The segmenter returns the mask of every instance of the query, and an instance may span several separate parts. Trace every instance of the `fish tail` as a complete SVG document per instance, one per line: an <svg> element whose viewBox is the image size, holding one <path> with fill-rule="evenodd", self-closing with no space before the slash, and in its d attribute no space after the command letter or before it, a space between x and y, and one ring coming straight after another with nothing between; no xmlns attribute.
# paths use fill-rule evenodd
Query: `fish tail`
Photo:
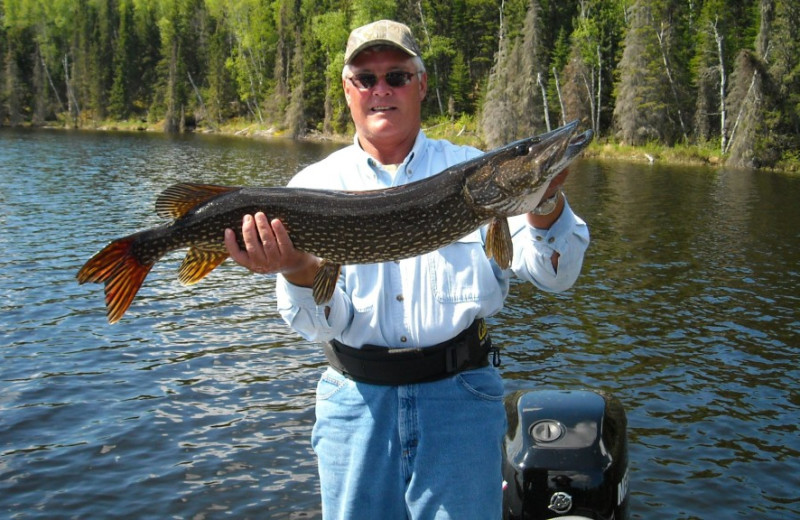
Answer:
<svg viewBox="0 0 800 520"><path fill-rule="evenodd" d="M136 236L129 236L114 241L92 257L79 271L77 275L78 282L82 284L87 282L100 283L105 283L105 297L108 321L113 324L119 320L127 310L154 263L148 263L140 261L133 251Z"/></svg>

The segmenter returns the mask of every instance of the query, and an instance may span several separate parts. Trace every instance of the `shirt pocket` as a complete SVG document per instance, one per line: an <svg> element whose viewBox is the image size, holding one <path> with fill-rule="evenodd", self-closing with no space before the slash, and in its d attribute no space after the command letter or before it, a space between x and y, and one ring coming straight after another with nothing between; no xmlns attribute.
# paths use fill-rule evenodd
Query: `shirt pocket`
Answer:
<svg viewBox="0 0 800 520"><path fill-rule="evenodd" d="M344 266L345 274L345 282L355 313L371 314L380 294L379 288L382 282L382 278L379 264L360 264L362 265Z"/></svg>
<svg viewBox="0 0 800 520"><path fill-rule="evenodd" d="M435 298L442 303L452 303L479 302L492 296L499 288L498 283L494 276L490 262L486 257L480 228L454 243L427 255L429 273L431 285Z"/></svg>

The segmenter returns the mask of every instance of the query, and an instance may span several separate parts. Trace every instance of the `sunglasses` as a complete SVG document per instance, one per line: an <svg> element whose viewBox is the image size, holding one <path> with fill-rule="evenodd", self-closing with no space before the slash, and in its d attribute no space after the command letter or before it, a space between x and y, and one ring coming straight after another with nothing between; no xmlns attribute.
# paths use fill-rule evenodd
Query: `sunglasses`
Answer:
<svg viewBox="0 0 800 520"><path fill-rule="evenodd" d="M410 83L415 73L404 71L391 71L384 75L385 80L388 85L393 88L397 88L402 87ZM370 89L377 85L379 77L373 73L359 73L348 78L355 87L364 90Z"/></svg>

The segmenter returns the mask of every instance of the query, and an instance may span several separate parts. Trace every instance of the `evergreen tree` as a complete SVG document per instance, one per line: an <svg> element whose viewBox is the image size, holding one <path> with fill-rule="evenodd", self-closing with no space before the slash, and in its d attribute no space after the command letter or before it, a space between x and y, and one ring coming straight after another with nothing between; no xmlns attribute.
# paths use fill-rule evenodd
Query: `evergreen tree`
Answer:
<svg viewBox="0 0 800 520"><path fill-rule="evenodd" d="M483 138L488 147L493 148L512 141L516 132L516 113L508 86L512 79L513 72L510 45L507 35L500 33L499 47L495 59L495 63L490 73L480 119L480 127Z"/></svg>
<svg viewBox="0 0 800 520"><path fill-rule="evenodd" d="M614 111L614 120L618 139L631 145L640 145L649 141L674 142L675 134L670 106L669 79L666 74L662 49L663 45L659 45L659 34L663 28L658 10L658 0L637 0L632 7L629 15L630 25L625 38L623 55L619 63L619 81L616 86L616 103ZM662 41L669 36L661 33Z"/></svg>
<svg viewBox="0 0 800 520"><path fill-rule="evenodd" d="M24 120L24 109L25 87L18 60L19 56L15 45L11 44L7 46L5 54L3 76L4 81L2 86L3 108L4 113L9 125L14 126L21 124Z"/></svg>
<svg viewBox="0 0 800 520"><path fill-rule="evenodd" d="M114 63L114 72L111 90L109 94L109 105L108 109L111 116L120 119L126 119L132 111L131 73L135 70L134 65L136 57L134 53L132 38L132 30L133 4L128 0L120 0L119 6L119 25L115 44Z"/></svg>
<svg viewBox="0 0 800 520"><path fill-rule="evenodd" d="M588 64L584 61L580 46L572 44L569 58L561 74L561 88L564 113L562 120L567 121L579 119L582 126L592 127L595 120L595 93L593 88L595 75Z"/></svg>
<svg viewBox="0 0 800 520"><path fill-rule="evenodd" d="M734 71L731 77L731 87L727 97L727 105L730 109L731 117L727 133L730 137L728 149L724 150L730 154L726 163L735 166L754 167L758 165L759 161L757 157L756 143L763 124L762 109L765 73L762 62L749 48L740 52L736 60Z"/></svg>
<svg viewBox="0 0 800 520"><path fill-rule="evenodd" d="M346 12L342 9L335 9L313 17L313 31L315 39L325 56L324 75L325 82L324 91L322 131L327 134L337 131L341 132L345 130L347 123L347 109L342 94L341 77L344 59L344 50L349 33Z"/></svg>
<svg viewBox="0 0 800 520"><path fill-rule="evenodd" d="M517 103L520 120L518 124L515 139L542 132L548 129L546 123L549 119L546 99L541 87L541 78L549 76L548 71L549 55L543 36L543 24L541 7L538 0L531 0L525 19L523 27L522 38L517 41L519 58L515 60L519 68L513 92L518 96Z"/></svg>
<svg viewBox="0 0 800 520"><path fill-rule="evenodd" d="M448 109L448 113L451 118L455 118L461 113L470 112L470 104L471 82L468 69L462 52L457 52L453 61L449 76L448 89L449 94ZM452 107L449 105L452 100Z"/></svg>
<svg viewBox="0 0 800 520"><path fill-rule="evenodd" d="M579 118L599 135L609 124L610 108L613 102L612 93L614 74L618 59L619 45L623 37L624 23L624 0L585 0L580 3L580 9L570 40L569 60L563 71L561 82L564 86L564 104L571 114L565 120Z"/></svg>
<svg viewBox="0 0 800 520"><path fill-rule="evenodd" d="M288 136L295 138L306 134L306 120L304 110L305 84L303 77L303 47L298 37L294 49L294 56L292 60L292 76L290 79L291 93L285 116L284 126L287 130Z"/></svg>
<svg viewBox="0 0 800 520"><path fill-rule="evenodd" d="M207 68L206 106L210 124L215 126L232 117L238 115L234 109L237 99L236 89L228 67L227 62L231 47L230 43L232 37L225 26L223 20L214 17L214 29L209 38L209 43Z"/></svg>
<svg viewBox="0 0 800 520"><path fill-rule="evenodd" d="M540 82L542 76L548 78L548 56L542 37L541 12L538 0L531 0L521 34L510 43L507 37L501 37L501 46L497 54L495 66L490 75L481 121L481 128L484 139L489 147L496 147L514 140L543 131L546 127L547 109Z"/></svg>
<svg viewBox="0 0 800 520"><path fill-rule="evenodd" d="M726 102L731 111L728 134L730 138L726 152L730 152L727 163L736 166L754 167L760 164L758 145L759 135L764 131L764 102L769 80L764 62L768 57L774 12L774 0L759 0L760 22L754 50L744 49L737 55L734 71L731 78L731 86Z"/></svg>
<svg viewBox="0 0 800 520"><path fill-rule="evenodd" d="M755 42L755 52L743 50L737 58L727 102L733 116L730 121L730 142L728 164L736 166L756 167L773 166L787 155L795 154L799 140L797 136L799 116L798 72L800 68L797 19L800 11L796 3L788 0L759 0L760 26Z"/></svg>
<svg viewBox="0 0 800 520"><path fill-rule="evenodd" d="M8 112L7 73L7 61L8 57L7 52L8 33L5 24L0 24L0 126L6 123ZM5 19L5 11L4 4L0 1L0 19Z"/></svg>
<svg viewBox="0 0 800 520"><path fill-rule="evenodd" d="M794 0L777 0L775 5L774 42L768 69L775 96L775 102L767 115L769 128L762 148L773 152L770 156L765 155L765 162L772 166L787 157L800 157L800 93L800 4Z"/></svg>
<svg viewBox="0 0 800 520"><path fill-rule="evenodd" d="M550 128L553 120L580 118L600 136L612 125L618 138L629 143L718 140L734 165L776 165L800 150L800 64L799 3L789 0L701 0L501 0L474 0L379 0L17 0L1 0L0 15L0 124L38 123L58 117L72 125L94 124L108 114L113 118L146 117L152 122L164 121L167 131L181 131L186 124L204 120L212 127L234 116L286 128L289 135L301 135L310 129L344 132L350 123L340 85L343 49L350 29L381 18L393 18L408 24L417 36L429 74L429 94L423 106L423 115L458 117L479 112L479 129L489 147Z"/></svg>

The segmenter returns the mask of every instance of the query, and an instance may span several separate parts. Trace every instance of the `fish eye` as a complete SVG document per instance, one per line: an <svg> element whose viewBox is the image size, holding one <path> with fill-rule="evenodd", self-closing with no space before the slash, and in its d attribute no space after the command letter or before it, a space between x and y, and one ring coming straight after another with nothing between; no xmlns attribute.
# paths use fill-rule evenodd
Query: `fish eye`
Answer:
<svg viewBox="0 0 800 520"><path fill-rule="evenodd" d="M517 147L517 154L520 156L524 156L529 154L530 153L530 149L531 148L526 145L522 144Z"/></svg>

